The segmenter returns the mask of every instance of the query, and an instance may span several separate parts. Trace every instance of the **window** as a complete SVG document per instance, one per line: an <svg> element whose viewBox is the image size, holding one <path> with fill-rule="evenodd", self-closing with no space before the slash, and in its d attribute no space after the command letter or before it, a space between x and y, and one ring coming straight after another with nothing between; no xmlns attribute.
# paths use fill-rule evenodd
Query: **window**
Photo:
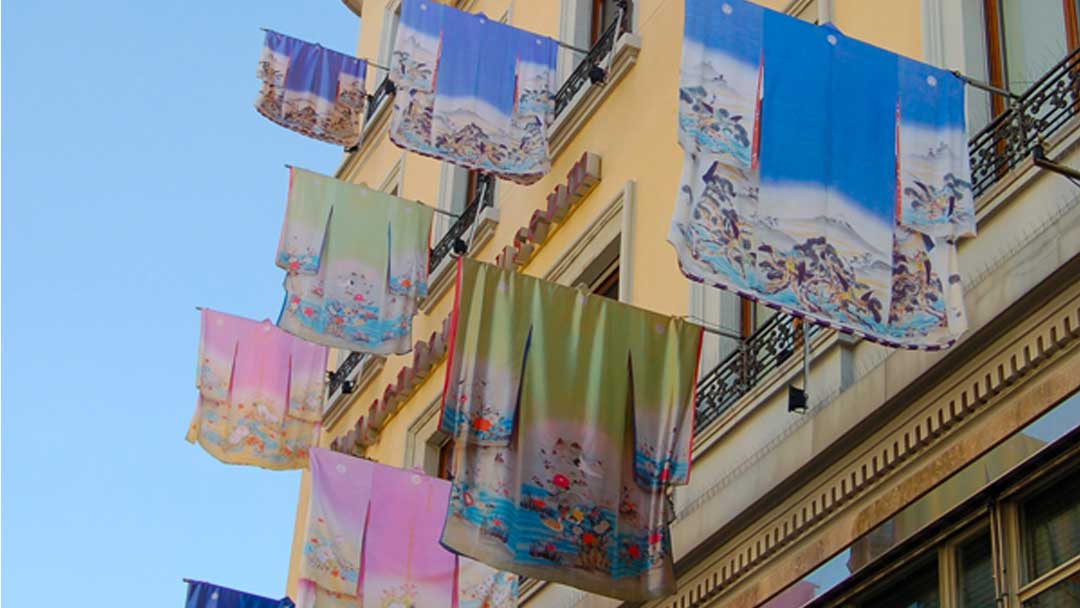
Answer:
<svg viewBox="0 0 1080 608"><path fill-rule="evenodd" d="M398 0L390 0L387 5L384 15L382 34L379 53L379 63L383 65L389 65L394 48L401 15L401 2Z"/></svg>
<svg viewBox="0 0 1080 608"><path fill-rule="evenodd" d="M441 479L452 480L452 468L454 444L454 439L448 439L439 449L439 455L436 476Z"/></svg>
<svg viewBox="0 0 1080 608"><path fill-rule="evenodd" d="M983 14L988 62L987 67L991 83L1017 93L1022 93L1052 67L1064 58L1069 51L1080 46L1080 34L1078 30L1078 0L983 0ZM1004 110L1004 101L996 97L992 102L994 115Z"/></svg>
<svg viewBox="0 0 1080 608"><path fill-rule="evenodd" d="M592 290L595 294L615 300L619 300L619 268L617 261L602 273L601 278L594 283Z"/></svg>
<svg viewBox="0 0 1080 608"><path fill-rule="evenodd" d="M602 36L605 30L619 18L619 0L561 0L559 40L570 45L583 49L591 48ZM563 83L584 58L582 53L564 48L559 50L557 71L559 84Z"/></svg>
<svg viewBox="0 0 1080 608"><path fill-rule="evenodd" d="M959 608L977 608L995 605L995 589L993 575L992 544L988 529L975 537L961 544L956 551L957 579L956 584Z"/></svg>
<svg viewBox="0 0 1080 608"><path fill-rule="evenodd" d="M938 577L938 563L935 555L911 571L903 573L888 583L884 589L876 590L863 599L853 601L853 606L860 608L938 608L941 604Z"/></svg>
<svg viewBox="0 0 1080 608"><path fill-rule="evenodd" d="M442 166L441 183L438 208L455 215L460 215L483 193L491 196L491 189L495 187L495 181L492 175L477 171L473 171L444 162ZM455 222L455 218L440 214L436 220L434 236L437 240L443 236Z"/></svg>
<svg viewBox="0 0 1080 608"><path fill-rule="evenodd" d="M615 22L619 14L619 8L616 0L591 0L592 4L592 9L590 19L590 46L596 43L611 24Z"/></svg>
<svg viewBox="0 0 1080 608"><path fill-rule="evenodd" d="M1022 510L1022 527L1027 581L1033 581L1074 558L1080 554L1080 474L1068 480L1054 485L1024 502Z"/></svg>

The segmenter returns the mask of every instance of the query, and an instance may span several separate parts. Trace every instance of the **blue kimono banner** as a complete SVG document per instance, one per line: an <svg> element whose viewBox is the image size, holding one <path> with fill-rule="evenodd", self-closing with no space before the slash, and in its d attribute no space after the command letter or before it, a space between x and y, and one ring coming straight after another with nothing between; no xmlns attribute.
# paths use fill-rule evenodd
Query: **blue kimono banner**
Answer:
<svg viewBox="0 0 1080 608"><path fill-rule="evenodd" d="M294 603L287 597L279 600L263 597L200 581L188 581L188 590L185 608L294 608Z"/></svg>
<svg viewBox="0 0 1080 608"><path fill-rule="evenodd" d="M484 15L466 13L429 0L404 0L390 74L396 89L389 136L399 147L470 169L493 173L501 178L521 184L533 184L550 171L547 131L554 114L555 69L558 46L553 40L491 20Z"/></svg>
<svg viewBox="0 0 1080 608"><path fill-rule="evenodd" d="M264 116L277 124L315 139L344 146L353 146L359 139L361 118L366 98L365 88L366 61L272 31L267 31L257 74L263 85L254 106Z"/></svg>
<svg viewBox="0 0 1080 608"><path fill-rule="evenodd" d="M687 0L679 91L678 136L686 158L668 241L676 248L682 272L690 279L723 288L802 318L890 346L931 350L949 347L967 327L955 241L975 234L974 206L964 120L964 84L953 74L849 38L830 25L816 26L742 0Z"/></svg>

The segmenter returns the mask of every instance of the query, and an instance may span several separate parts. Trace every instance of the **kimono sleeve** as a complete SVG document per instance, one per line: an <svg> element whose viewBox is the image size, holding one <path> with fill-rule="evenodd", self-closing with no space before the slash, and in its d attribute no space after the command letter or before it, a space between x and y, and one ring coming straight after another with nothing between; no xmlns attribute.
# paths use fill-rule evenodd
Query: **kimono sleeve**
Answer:
<svg viewBox="0 0 1080 608"><path fill-rule="evenodd" d="M899 117L900 221L908 228L934 237L955 238L974 236L976 231L972 183L965 122L964 83L954 74L920 62L901 57L898 61L899 99Z"/></svg>
<svg viewBox="0 0 1080 608"><path fill-rule="evenodd" d="M649 490L657 490L669 485L683 485L689 482L694 420L695 390L702 333L702 329L679 319L671 318L664 321L649 319L650 328L642 333L648 337L632 351L632 373L634 397L634 476L639 485Z"/></svg>
<svg viewBox="0 0 1080 608"><path fill-rule="evenodd" d="M283 331L281 332L289 341L290 358L289 363L289 405L288 412L290 416L304 420L317 422L321 421L322 413L325 397L325 386L327 366L328 348L292 336Z"/></svg>
<svg viewBox="0 0 1080 608"><path fill-rule="evenodd" d="M387 195L378 195L388 199L380 202L392 207L388 229L388 255L387 286L391 294L414 298L427 296L430 249L429 248L433 211L429 206Z"/></svg>
<svg viewBox="0 0 1080 608"><path fill-rule="evenodd" d="M448 361L439 428L463 444L494 446L508 446L515 425L523 371L530 343L530 303L533 299L529 280L511 270L480 263L465 257L458 260L455 301L448 341Z"/></svg>
<svg viewBox="0 0 1080 608"><path fill-rule="evenodd" d="M389 77L398 89L420 91L430 93L434 91L445 17L449 9L438 3L431 0L403 0L400 21L390 64Z"/></svg>
<svg viewBox="0 0 1080 608"><path fill-rule="evenodd" d="M286 74L288 70L291 55L296 47L296 40L273 31L267 31L265 37L257 70L257 78L270 85L277 87L284 86Z"/></svg>
<svg viewBox="0 0 1080 608"><path fill-rule="evenodd" d="M292 168L290 172L290 180L287 206L278 245L276 264L290 274L316 274L320 266L332 211L333 192L328 189L335 187L328 180L308 171Z"/></svg>
<svg viewBox="0 0 1080 608"><path fill-rule="evenodd" d="M310 580L321 589L331 593L352 596L356 595L359 582L360 564L371 498L373 465L369 462L314 447L310 452L311 492L300 566L300 578Z"/></svg>
<svg viewBox="0 0 1080 608"><path fill-rule="evenodd" d="M204 308L201 317L201 330L196 381L196 386L204 399L221 403L228 402L239 349L239 344L248 330L246 320Z"/></svg>

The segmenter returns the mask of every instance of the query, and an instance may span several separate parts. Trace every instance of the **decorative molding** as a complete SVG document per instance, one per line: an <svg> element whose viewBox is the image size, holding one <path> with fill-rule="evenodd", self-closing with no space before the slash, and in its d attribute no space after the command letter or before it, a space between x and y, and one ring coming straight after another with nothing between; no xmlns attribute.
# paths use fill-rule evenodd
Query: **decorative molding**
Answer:
<svg viewBox="0 0 1080 608"><path fill-rule="evenodd" d="M495 264L507 268L522 268L528 263L536 249L543 244L554 230L553 224L562 225L577 206L595 187L601 179L601 157L586 151L567 174L566 183L558 186L547 197L546 208L535 210L527 225L522 227L515 233L512 244L505 247L496 257Z"/></svg>
<svg viewBox="0 0 1080 608"><path fill-rule="evenodd" d="M626 247L626 241L633 239L631 231L634 188L634 182L628 181L625 187L619 191L601 212L573 243L563 252L542 278L551 281L564 284L569 280L575 280L579 272L569 273L588 250L594 247L595 240L607 232L611 232L610 227L614 222L618 222L619 227L616 233L620 238L620 301L628 301L623 298L623 276L633 275L630 269L631 257ZM609 241L600 244L601 249L609 244ZM584 264L592 263L591 256Z"/></svg>
<svg viewBox="0 0 1080 608"><path fill-rule="evenodd" d="M563 152L573 137L580 129L594 115L598 108L635 64L642 45L641 38L634 33L623 33L616 42L614 53L609 55L600 63L611 62L604 85L583 86L557 118L548 130L549 144L549 152L553 161Z"/></svg>
<svg viewBox="0 0 1080 608"><path fill-rule="evenodd" d="M770 519L771 523L745 537L711 564L706 571L679 584L681 592L656 604L666 607L692 608L706 605L722 592L764 566L782 548L790 545L839 515L843 507L882 483L914 468L913 458L939 445L980 414L1024 384L1024 379L1060 355L1075 348L1080 337L1080 290L1075 289L1064 304L1059 304L1032 328L1014 328L1012 341L969 371L939 395L926 397L924 404L891 425L890 429L869 446L854 448L848 454L858 453L852 460L840 467L817 488ZM877 523L867 520L858 529L850 531L851 541ZM874 513L882 520L900 509L903 504L891 504L892 513L880 508ZM800 563L801 576L813 570L818 563ZM937 471L943 476L950 471Z"/></svg>
<svg viewBox="0 0 1080 608"><path fill-rule="evenodd" d="M397 413L419 387L429 378L435 367L443 361L447 352L447 342L451 318L448 314L439 331L432 332L428 341L417 341L413 347L411 364L404 366L399 370L395 381L385 387L381 396L374 401L352 429L332 441L331 449L344 453L355 454L374 443L378 438L378 434L390 418Z"/></svg>

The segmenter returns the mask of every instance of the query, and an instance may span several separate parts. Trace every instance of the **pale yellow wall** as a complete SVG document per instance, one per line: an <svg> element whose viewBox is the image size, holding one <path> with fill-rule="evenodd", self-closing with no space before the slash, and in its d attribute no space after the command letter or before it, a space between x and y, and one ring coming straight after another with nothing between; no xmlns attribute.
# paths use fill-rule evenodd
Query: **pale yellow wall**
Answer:
<svg viewBox="0 0 1080 608"><path fill-rule="evenodd" d="M684 4L679 0L639 0L636 21L642 44L637 63L613 90L593 117L573 135L568 145L553 161L551 174L529 187L500 182L496 204L501 217L494 236L475 256L490 262L527 222L534 211L546 205L546 195L565 180L567 172L586 150L602 157L602 179L596 188L538 250L523 272L542 277L630 180L635 183L636 199L633 212L635 250L623 266L633 269L631 301L639 306L670 314L688 314L688 282L678 271L675 254L665 241L683 159L676 138L677 86ZM835 0L834 20L845 33L898 52L920 56L919 0ZM390 418L366 456L381 463L404 466L408 427L442 391L444 366L440 364L397 414ZM389 357L380 375L354 397L344 415L324 433L324 445L351 428L405 365L411 364L411 356ZM378 188L403 156L382 131L377 140L362 147L362 160L343 177ZM439 162L414 154L404 154L402 197L437 205L440 174ZM512 5L511 24L554 37L559 33L559 0L517 0ZM358 50L362 56L377 57L385 0L366 0ZM438 329L451 308L452 289L426 314L416 315L413 340L426 338ZM295 591L295 568L299 554L308 487L306 474L299 495L297 534L294 541L289 583L290 594ZM498 18L511 6L509 0L466 0L467 9ZM761 2L773 9L789 4L783 0ZM374 89L373 75L367 85Z"/></svg>

